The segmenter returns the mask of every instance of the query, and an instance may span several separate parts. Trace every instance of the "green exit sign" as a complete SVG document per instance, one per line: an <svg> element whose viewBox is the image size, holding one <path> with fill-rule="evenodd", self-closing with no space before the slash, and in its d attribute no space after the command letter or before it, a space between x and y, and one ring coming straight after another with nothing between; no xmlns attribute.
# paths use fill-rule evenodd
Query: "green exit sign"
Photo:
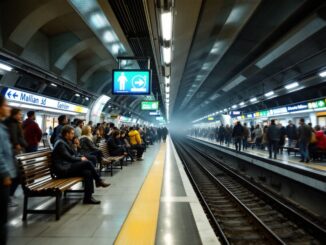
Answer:
<svg viewBox="0 0 326 245"><path fill-rule="evenodd" d="M141 110L158 110L159 106L159 102L157 101L142 101L141 104Z"/></svg>

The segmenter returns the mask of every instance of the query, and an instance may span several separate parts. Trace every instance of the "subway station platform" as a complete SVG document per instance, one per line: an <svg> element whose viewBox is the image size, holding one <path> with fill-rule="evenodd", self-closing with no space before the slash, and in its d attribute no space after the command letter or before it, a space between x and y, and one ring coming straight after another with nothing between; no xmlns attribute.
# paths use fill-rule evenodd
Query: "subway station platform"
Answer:
<svg viewBox="0 0 326 245"><path fill-rule="evenodd" d="M292 155L288 155L287 151L284 150L283 154L278 154L276 159L268 159L269 154L267 150L263 150L253 149L248 147L246 150L239 152L235 150L235 146L232 144L228 147L225 145L221 145L216 141L205 138L188 136L192 140L202 143L215 148L221 151L239 158L266 169L294 180L321 191L326 192L326 162L319 162L303 163L299 162L300 158L298 154L296 156Z"/></svg>
<svg viewBox="0 0 326 245"><path fill-rule="evenodd" d="M208 221L184 170L181 162L175 151L172 141L168 139L166 143L151 145L144 154L144 161L140 161L124 167L122 171L116 171L112 177L104 177L107 182L111 183L111 186L105 189L97 189L93 196L103 202L99 205L82 205L82 196L75 194L70 194L64 202L63 206L68 208L59 221L55 221L54 215L29 215L25 223L21 219L23 196L22 191L17 191L15 201L21 205L16 208L10 208L9 233L9 245L50 245L67 244L71 245L132 244L220 244ZM35 198L33 204L41 209L54 204L54 200L48 199Z"/></svg>

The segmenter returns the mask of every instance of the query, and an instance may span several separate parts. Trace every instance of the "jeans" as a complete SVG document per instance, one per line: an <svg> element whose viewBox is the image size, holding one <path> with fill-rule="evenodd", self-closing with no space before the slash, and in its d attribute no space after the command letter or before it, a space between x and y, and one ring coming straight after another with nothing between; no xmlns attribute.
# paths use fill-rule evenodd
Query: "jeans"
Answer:
<svg viewBox="0 0 326 245"><path fill-rule="evenodd" d="M309 143L305 142L299 142L299 147L301 158L304 161L308 161L309 159L309 151L308 149Z"/></svg>
<svg viewBox="0 0 326 245"><path fill-rule="evenodd" d="M241 141L243 142L242 146L243 144L243 151L245 148L246 150L248 146L248 142L247 138L245 138Z"/></svg>
<svg viewBox="0 0 326 245"><path fill-rule="evenodd" d="M268 146L269 154L269 158L272 158L272 151L274 154L274 158L276 159L277 154L278 150L278 141L276 140L269 140Z"/></svg>
<svg viewBox="0 0 326 245"><path fill-rule="evenodd" d="M242 141L241 137L235 137L234 141L236 149L236 151L241 151L241 141Z"/></svg>
<svg viewBox="0 0 326 245"><path fill-rule="evenodd" d="M3 178L0 178L0 244L2 245L6 245L7 241L7 226L8 212L9 192L9 187L3 185Z"/></svg>

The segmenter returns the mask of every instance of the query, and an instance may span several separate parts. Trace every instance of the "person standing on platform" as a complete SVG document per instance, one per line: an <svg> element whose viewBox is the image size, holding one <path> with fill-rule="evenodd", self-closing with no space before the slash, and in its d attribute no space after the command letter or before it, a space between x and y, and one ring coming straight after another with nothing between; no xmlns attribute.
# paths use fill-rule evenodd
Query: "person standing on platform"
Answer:
<svg viewBox="0 0 326 245"><path fill-rule="evenodd" d="M241 151L241 147L242 139L244 131L243 126L242 126L240 121L238 121L234 127L232 133L232 137L234 138L235 148L236 146L236 151Z"/></svg>
<svg viewBox="0 0 326 245"><path fill-rule="evenodd" d="M7 126L10 139L12 146L13 155L17 155L23 153L25 148L27 147L27 142L25 141L23 132L22 127L22 113L20 109L14 108L11 111L11 116L4 121L4 124ZM14 162L17 169L17 177L12 179L12 184L10 188L10 192L9 207L14 207L18 205L13 201L14 194L17 188L20 183L20 175L18 167L15 159L14 157Z"/></svg>
<svg viewBox="0 0 326 245"><path fill-rule="evenodd" d="M12 147L7 129L7 127L3 124L3 120L7 118L10 114L11 110L7 102L4 97L0 93L0 140L1 144L0 151L0 245L7 245L7 230L8 208L9 196L10 188L12 181L12 179L16 178L17 174L12 151Z"/></svg>
<svg viewBox="0 0 326 245"><path fill-rule="evenodd" d="M297 129L296 125L293 124L291 120L290 121L289 119L288 124L286 127L286 135L288 139L288 147L291 148L295 148L296 146L296 142L298 138L297 137ZM290 151L290 149L289 148L288 151L288 155Z"/></svg>
<svg viewBox="0 0 326 245"><path fill-rule="evenodd" d="M312 134L312 132L311 128L307 125L305 124L305 120L302 118L301 117L299 124L300 122L300 125L298 129L298 139L299 147L301 158L300 162L304 162L309 163L310 159L309 158L309 151L308 149Z"/></svg>
<svg viewBox="0 0 326 245"><path fill-rule="evenodd" d="M232 130L230 126L229 125L228 123L225 128L225 143L228 148L229 146L231 141L232 135Z"/></svg>
<svg viewBox="0 0 326 245"><path fill-rule="evenodd" d="M166 139L168 134L168 130L165 126L162 130L162 137L164 144L166 141Z"/></svg>
<svg viewBox="0 0 326 245"><path fill-rule="evenodd" d="M24 121L22 126L24 131L24 137L27 143L26 150L27 153L32 152L36 152L38 149L38 145L41 140L42 136L42 132L39 126L35 121L36 120L35 113L34 111L30 111L27 113L27 117L29 117Z"/></svg>
<svg viewBox="0 0 326 245"><path fill-rule="evenodd" d="M243 146L243 150L247 149L248 147L248 139L250 134L249 129L247 126L247 123L244 123L243 128L243 138L242 140L243 144L242 148Z"/></svg>
<svg viewBox="0 0 326 245"><path fill-rule="evenodd" d="M136 150L137 152L137 160L143 160L142 157L144 150L145 150L142 144L142 141L139 132L132 127L130 127L130 130L128 134L130 142L131 148Z"/></svg>
<svg viewBox="0 0 326 245"><path fill-rule="evenodd" d="M54 146L55 143L58 138L60 137L61 133L62 127L68 124L68 120L66 115L60 115L58 118L58 126L55 127L53 131L53 134L51 136L50 141L53 146Z"/></svg>
<svg viewBox="0 0 326 245"><path fill-rule="evenodd" d="M276 126L275 121L276 120L271 120L271 123L267 130L267 136L269 155L270 160L272 157L272 152L274 155L274 159L278 158L277 157L278 147L280 140L281 135L281 131L279 127Z"/></svg>
<svg viewBox="0 0 326 245"><path fill-rule="evenodd" d="M218 133L218 137L220 145L222 145L224 143L225 139L225 129L223 124L221 124L221 126L219 128Z"/></svg>

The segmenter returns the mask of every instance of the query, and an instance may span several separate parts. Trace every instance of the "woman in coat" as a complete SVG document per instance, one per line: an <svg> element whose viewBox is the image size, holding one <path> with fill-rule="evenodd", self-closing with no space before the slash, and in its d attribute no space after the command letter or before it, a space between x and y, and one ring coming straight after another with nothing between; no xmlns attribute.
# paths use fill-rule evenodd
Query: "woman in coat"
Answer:
<svg viewBox="0 0 326 245"><path fill-rule="evenodd" d="M79 138L80 142L80 153L86 156L94 156L96 157L98 162L101 162L102 158L102 153L96 146L93 141L92 130L90 126L87 125L82 128L82 136Z"/></svg>

